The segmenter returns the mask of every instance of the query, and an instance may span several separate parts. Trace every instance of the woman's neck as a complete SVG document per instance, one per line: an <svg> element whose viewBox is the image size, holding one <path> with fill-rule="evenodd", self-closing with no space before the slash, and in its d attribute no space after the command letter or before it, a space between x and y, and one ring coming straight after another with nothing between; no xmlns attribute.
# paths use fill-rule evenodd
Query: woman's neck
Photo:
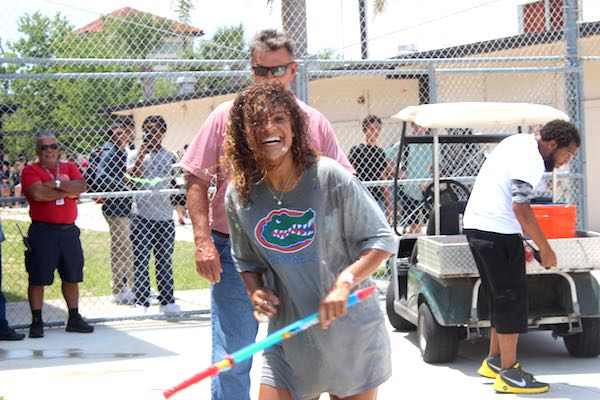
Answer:
<svg viewBox="0 0 600 400"><path fill-rule="evenodd" d="M286 192L291 190L296 187L299 182L301 174L300 168L297 167L292 159L284 160L284 162L270 170L269 169L265 178L270 187L279 192Z"/></svg>

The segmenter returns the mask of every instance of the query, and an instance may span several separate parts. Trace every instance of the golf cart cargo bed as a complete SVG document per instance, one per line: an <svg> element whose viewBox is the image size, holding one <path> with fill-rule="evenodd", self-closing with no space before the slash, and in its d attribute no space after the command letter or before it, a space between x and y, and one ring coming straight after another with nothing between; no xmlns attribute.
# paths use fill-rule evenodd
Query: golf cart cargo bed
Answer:
<svg viewBox="0 0 600 400"><path fill-rule="evenodd" d="M435 236L419 237L417 241L418 253L418 268L423 270L434 276L441 278L464 277L478 277L478 272L467 242L465 235L454 235L450 236ZM557 255L558 265L551 271L562 272L584 272L592 270L600 270L600 233L588 231L578 231L575 238L555 239L550 239L549 243ZM538 274L547 271L534 260L527 264L527 274Z"/></svg>

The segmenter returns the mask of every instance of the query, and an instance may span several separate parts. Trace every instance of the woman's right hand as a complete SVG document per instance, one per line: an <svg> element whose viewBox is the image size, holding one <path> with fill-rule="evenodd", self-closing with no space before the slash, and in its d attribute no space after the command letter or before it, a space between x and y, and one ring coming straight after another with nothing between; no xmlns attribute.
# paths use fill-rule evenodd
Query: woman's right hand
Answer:
<svg viewBox="0 0 600 400"><path fill-rule="evenodd" d="M279 298L271 288L259 287L252 293L251 298L253 309L253 313L256 320L260 322L263 322L275 315L277 312L276 306L280 304Z"/></svg>

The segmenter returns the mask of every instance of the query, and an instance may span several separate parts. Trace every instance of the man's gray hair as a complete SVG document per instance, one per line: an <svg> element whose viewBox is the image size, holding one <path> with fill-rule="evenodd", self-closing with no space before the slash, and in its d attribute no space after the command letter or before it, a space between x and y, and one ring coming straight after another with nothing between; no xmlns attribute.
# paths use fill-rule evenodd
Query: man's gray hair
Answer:
<svg viewBox="0 0 600 400"><path fill-rule="evenodd" d="M294 40L282 32L274 29L266 29L257 33L252 39L250 45L250 58L253 59L256 52L275 51L285 48L292 58L294 58L295 44Z"/></svg>
<svg viewBox="0 0 600 400"><path fill-rule="evenodd" d="M41 140L46 139L51 139L49 138L57 139L56 135L53 132L49 131L41 131L43 132L38 132L36 135L36 148L37 146Z"/></svg>

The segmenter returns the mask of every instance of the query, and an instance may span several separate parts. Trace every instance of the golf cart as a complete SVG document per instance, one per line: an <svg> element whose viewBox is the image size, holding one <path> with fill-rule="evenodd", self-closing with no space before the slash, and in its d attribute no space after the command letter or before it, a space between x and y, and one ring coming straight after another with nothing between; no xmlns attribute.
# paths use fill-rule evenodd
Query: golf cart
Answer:
<svg viewBox="0 0 600 400"><path fill-rule="evenodd" d="M490 322L487 302L480 292L481 281L466 239L462 232L462 216L469 194L468 184L475 182L473 177L440 178L440 143L475 143L479 146L500 141L509 135L491 134L467 135L440 135L438 128L516 128L518 133L523 126L542 124L554 119L569 120L565 113L548 106L518 103L444 103L405 108L393 117L404 121L396 163L396 172L402 163L403 147L415 143L431 143L433 147L433 181L427 189L421 206L429 209L431 215L426 235L400 235L398 255L391 262L391 279L386 298L386 312L391 325L399 331L417 330L418 341L423 359L429 363L450 362L456 357L460 340L477 338L489 334ZM577 230L573 237L548 240L559 260L556 268L547 271L535 260L527 263L527 283L529 307L528 324L530 330L550 330L555 337L561 336L569 353L576 357L594 357L600 354L600 287L591 270L600 270L600 233ZM411 122L432 130L432 136L407 136L407 127ZM398 178L394 179L394 191L398 188ZM555 171L552 175L555 188L557 176Z"/></svg>

